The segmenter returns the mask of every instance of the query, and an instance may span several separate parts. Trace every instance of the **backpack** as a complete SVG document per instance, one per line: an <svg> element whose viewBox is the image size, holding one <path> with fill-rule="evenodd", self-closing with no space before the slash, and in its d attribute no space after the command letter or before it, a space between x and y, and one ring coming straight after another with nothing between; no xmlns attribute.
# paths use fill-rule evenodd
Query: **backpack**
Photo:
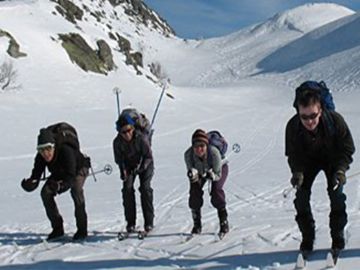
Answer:
<svg viewBox="0 0 360 270"><path fill-rule="evenodd" d="M294 99L293 107L297 109L297 102L299 97L302 92L308 90L316 91L320 94L322 106L325 110L323 113L324 122L328 129L330 137L331 136L333 136L336 132L334 121L328 111L335 111L335 105L331 91L326 85L324 81L316 82L318 81L305 81L305 82L301 84L297 89L296 87L295 101Z"/></svg>
<svg viewBox="0 0 360 270"><path fill-rule="evenodd" d="M207 133L208 138L209 142L209 145L213 145L214 146L220 151L221 157L223 160L225 157L225 155L227 151L228 145L228 144L225 139L220 132L216 130L212 130Z"/></svg>
<svg viewBox="0 0 360 270"><path fill-rule="evenodd" d="M116 123L116 128L119 133L120 129L120 120L126 117L130 117L133 120L135 129L140 131L144 134L148 136L152 133L151 132L150 122L145 115L145 114L139 112L137 109L133 108L127 108L122 111Z"/></svg>
<svg viewBox="0 0 360 270"><path fill-rule="evenodd" d="M324 108L330 111L334 111L335 109L335 104L330 90L326 85L324 81L316 82L318 81L304 81L297 89L296 87L295 99L293 105L293 107L297 109L297 102L300 95L303 91L310 90L318 92L320 95L323 108Z"/></svg>
<svg viewBox="0 0 360 270"><path fill-rule="evenodd" d="M54 135L55 141L57 146L58 145L66 144L68 145L75 149L80 151L80 145L77 133L75 128L71 125L65 122L61 122L48 126L46 129L50 130Z"/></svg>

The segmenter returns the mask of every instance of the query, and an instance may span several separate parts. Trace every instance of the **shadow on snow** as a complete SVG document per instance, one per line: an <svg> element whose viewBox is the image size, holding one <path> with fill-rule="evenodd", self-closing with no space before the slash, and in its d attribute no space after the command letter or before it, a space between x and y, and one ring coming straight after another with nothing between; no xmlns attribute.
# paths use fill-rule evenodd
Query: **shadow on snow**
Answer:
<svg viewBox="0 0 360 270"><path fill-rule="evenodd" d="M72 262L57 260L42 261L31 264L14 264L12 265L0 266L0 270L27 269L101 269L105 269L128 267L141 268L152 267L173 267L175 266L187 269L234 269L238 267L246 268L250 266L255 266L260 268L278 263L281 265L293 263L295 264L298 253L295 249L290 251L280 251L265 253L257 253L240 255L220 256L211 258L197 259L171 258L161 258L153 260L130 259L114 260L103 260L80 262ZM360 249L349 249L343 251L341 254L341 258L345 258L360 257ZM328 249L322 249L320 250L316 250L309 261L325 260ZM209 264L214 264L210 266L205 266Z"/></svg>

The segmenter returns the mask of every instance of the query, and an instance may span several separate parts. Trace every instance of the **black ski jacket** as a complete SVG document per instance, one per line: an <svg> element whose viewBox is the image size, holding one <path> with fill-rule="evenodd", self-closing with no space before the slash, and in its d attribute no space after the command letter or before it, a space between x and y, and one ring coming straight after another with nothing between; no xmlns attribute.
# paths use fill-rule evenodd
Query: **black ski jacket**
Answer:
<svg viewBox="0 0 360 270"><path fill-rule="evenodd" d="M130 143L123 139L120 133L116 136L113 142L113 147L115 163L119 166L122 175L125 169L128 173L136 169L137 169L139 173L145 171L149 166L153 166L153 159L152 152L149 141L146 136L139 131L135 129L134 135Z"/></svg>
<svg viewBox="0 0 360 270"><path fill-rule="evenodd" d="M315 164L324 167L331 166L335 171L340 170L346 171L352 161L352 156L355 151L355 148L351 133L345 121L341 115L334 111L328 111L324 110L321 116L319 124L315 132L309 132L302 124L298 114L294 115L289 121L286 126L285 147L285 154L288 158L288 163L292 172L304 172L304 169Z"/></svg>
<svg viewBox="0 0 360 270"><path fill-rule="evenodd" d="M71 185L80 170L87 165L86 159L81 152L66 144L64 144L55 147L55 151L53 160L49 163L44 160L40 153L37 153L34 162L34 166L31 175L31 179L40 179L46 168L47 167L50 173L49 179L57 181L63 181L64 189L68 189Z"/></svg>

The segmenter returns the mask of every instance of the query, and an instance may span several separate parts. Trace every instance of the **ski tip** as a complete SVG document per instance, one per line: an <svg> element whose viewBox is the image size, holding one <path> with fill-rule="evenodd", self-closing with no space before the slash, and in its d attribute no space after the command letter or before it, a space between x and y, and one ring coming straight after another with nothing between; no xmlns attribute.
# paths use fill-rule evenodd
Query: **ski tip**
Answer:
<svg viewBox="0 0 360 270"><path fill-rule="evenodd" d="M117 236L118 240L121 241L126 239L127 237L128 239L129 234L126 232L119 232Z"/></svg>
<svg viewBox="0 0 360 270"><path fill-rule="evenodd" d="M305 266L305 259L303 253L299 253L297 258L296 265L295 269L303 269Z"/></svg>
<svg viewBox="0 0 360 270"><path fill-rule="evenodd" d="M141 240L142 240L149 234L145 231L139 231L138 234L138 239Z"/></svg>
<svg viewBox="0 0 360 270"><path fill-rule="evenodd" d="M327 268L331 268L335 266L334 258L333 257L332 252L328 252L326 259L326 266Z"/></svg>

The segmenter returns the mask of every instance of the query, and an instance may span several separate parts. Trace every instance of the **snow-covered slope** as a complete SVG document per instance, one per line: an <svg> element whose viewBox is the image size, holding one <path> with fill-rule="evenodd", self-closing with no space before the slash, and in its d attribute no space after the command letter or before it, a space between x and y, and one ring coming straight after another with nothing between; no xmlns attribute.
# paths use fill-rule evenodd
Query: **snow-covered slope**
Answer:
<svg viewBox="0 0 360 270"><path fill-rule="evenodd" d="M255 26L223 38L200 41L183 41L138 23L120 11L125 7L121 4L115 8L118 19L112 20L114 9L107 1L83 0L73 2L96 9L101 4L106 15L103 23L98 22L92 15L74 25L58 14L53 16L54 2L13 0L0 2L0 28L9 31L18 40L20 47L28 56L12 60L19 74L18 81L23 85L20 91L0 92L0 117L2 131L0 145L1 194L0 199L0 269L192 269L283 270L293 269L301 237L294 219L293 190L286 199L282 193L290 187L289 180L290 174L284 155L284 128L287 121L294 113L292 103L294 86L305 79L318 79L327 75L324 70L332 68L338 76L326 80L332 89L348 80L347 90L359 89L359 81L353 77L359 69L357 63L351 61L349 51L358 52L357 47L321 58L305 66L283 73L269 73L253 76L258 62L298 38L314 35L317 27L353 13L339 6L323 4L321 17L307 23L297 21L293 11L284 12L292 17L291 24L305 32L295 31L286 26L254 34ZM40 128L58 121L67 121L77 127L83 152L91 156L94 171L100 170L107 162L115 168L111 176L98 174L96 183L90 175L85 186L86 202L89 221L89 239L83 243L65 242L47 243L42 241L51 230L40 197L40 188L29 194L20 188L20 180L29 175L32 167L37 134ZM132 237L120 243L116 238L117 232L126 228L121 197L122 182L113 160L112 141L116 134L114 124L117 114L115 94L111 91L116 86L122 90L120 98L121 107L132 104L151 118L161 90L150 80L147 65L159 60L173 83L168 90L175 98L164 97L154 126L153 149L156 169L152 184L154 190L155 228L152 235L142 241ZM182 153L190 146L191 133L197 128L219 129L231 145L238 142L241 146L241 153L228 152L230 172L225 188L230 227L230 233L221 241L217 241L218 221L216 210L211 206L206 187L202 212L203 234L186 242L186 235L191 229L192 223L188 202L188 182ZM118 68L106 76L84 71L71 62L57 39L58 32L80 32L93 47L98 36L109 42ZM346 248L339 263L339 269L357 269L360 262L360 229L359 210L360 202L359 153L356 152L346 187L349 222L346 231ZM312 206L317 228L315 253L308 265L308 269L324 269L324 259L331 243L328 226L329 203L326 191L324 174L320 174L314 184L312 196ZM358 124L360 91L335 91L334 95L337 108L344 116L351 129L356 145L360 143L360 129ZM107 37L109 22L114 30L129 38L134 49L143 51L144 58L143 75L137 75L133 67L124 64L125 55L117 51L119 45ZM65 222L65 229L70 239L76 228L70 194L66 193L56 198ZM9 59L6 50L9 40L0 36L0 60ZM136 189L139 229L143 224L137 182ZM341 53L345 55L342 70L333 63ZM329 40L335 22L322 31ZM356 17L348 17L341 27L356 21ZM352 42L351 30L342 36ZM194 85L217 85L217 87L191 87ZM348 69L344 69L347 58Z"/></svg>
<svg viewBox="0 0 360 270"><path fill-rule="evenodd" d="M360 27L360 15L358 13L338 20L316 29L294 41L277 50L258 63L258 67L264 73L271 72L284 73L295 69L299 69L305 74L301 77L306 77L313 73L318 74L316 79L320 79L339 82L343 85L359 85L359 79L360 69L356 67L360 60L360 34L358 30ZM345 87L338 84L335 89L343 89ZM286 61L286 59L291 59L291 61Z"/></svg>
<svg viewBox="0 0 360 270"><path fill-rule="evenodd" d="M252 28L251 32L260 33L268 33L271 31L288 30L297 31L302 33L306 33L335 20L340 18L354 13L352 10L336 4L324 3L314 3L312 4L306 4L284 12L276 14L267 21L259 24Z"/></svg>
<svg viewBox="0 0 360 270"><path fill-rule="evenodd" d="M226 84L239 80L250 75L256 74L260 71L258 63L266 60L268 55L293 42L302 37L311 31L341 18L353 15L355 12L335 4L309 4L275 15L265 22L242 30L238 32L224 37L194 42L190 42L189 46L179 52L179 57L173 58L164 58L162 62L170 75L174 83L181 85L188 85L190 81L192 85L212 86ZM304 64L303 57L296 58L296 55L302 52L301 48L296 48L297 53L292 61L285 61L294 57L290 54L286 55L285 59L276 57L269 58L268 65L277 66L282 61L291 65ZM338 48L337 44L331 43L335 46L328 45L328 41L324 40L324 44L320 40L316 49L324 45L334 48ZM354 40L359 33L353 33L354 29L348 30L348 38ZM187 69L188 65L196 67L195 71ZM186 57L190 51L192 58ZM331 50L327 49L325 51L330 54ZM344 47L340 47L339 50L347 49ZM336 39L337 33L331 39ZM317 54L325 54L322 48L322 52Z"/></svg>

